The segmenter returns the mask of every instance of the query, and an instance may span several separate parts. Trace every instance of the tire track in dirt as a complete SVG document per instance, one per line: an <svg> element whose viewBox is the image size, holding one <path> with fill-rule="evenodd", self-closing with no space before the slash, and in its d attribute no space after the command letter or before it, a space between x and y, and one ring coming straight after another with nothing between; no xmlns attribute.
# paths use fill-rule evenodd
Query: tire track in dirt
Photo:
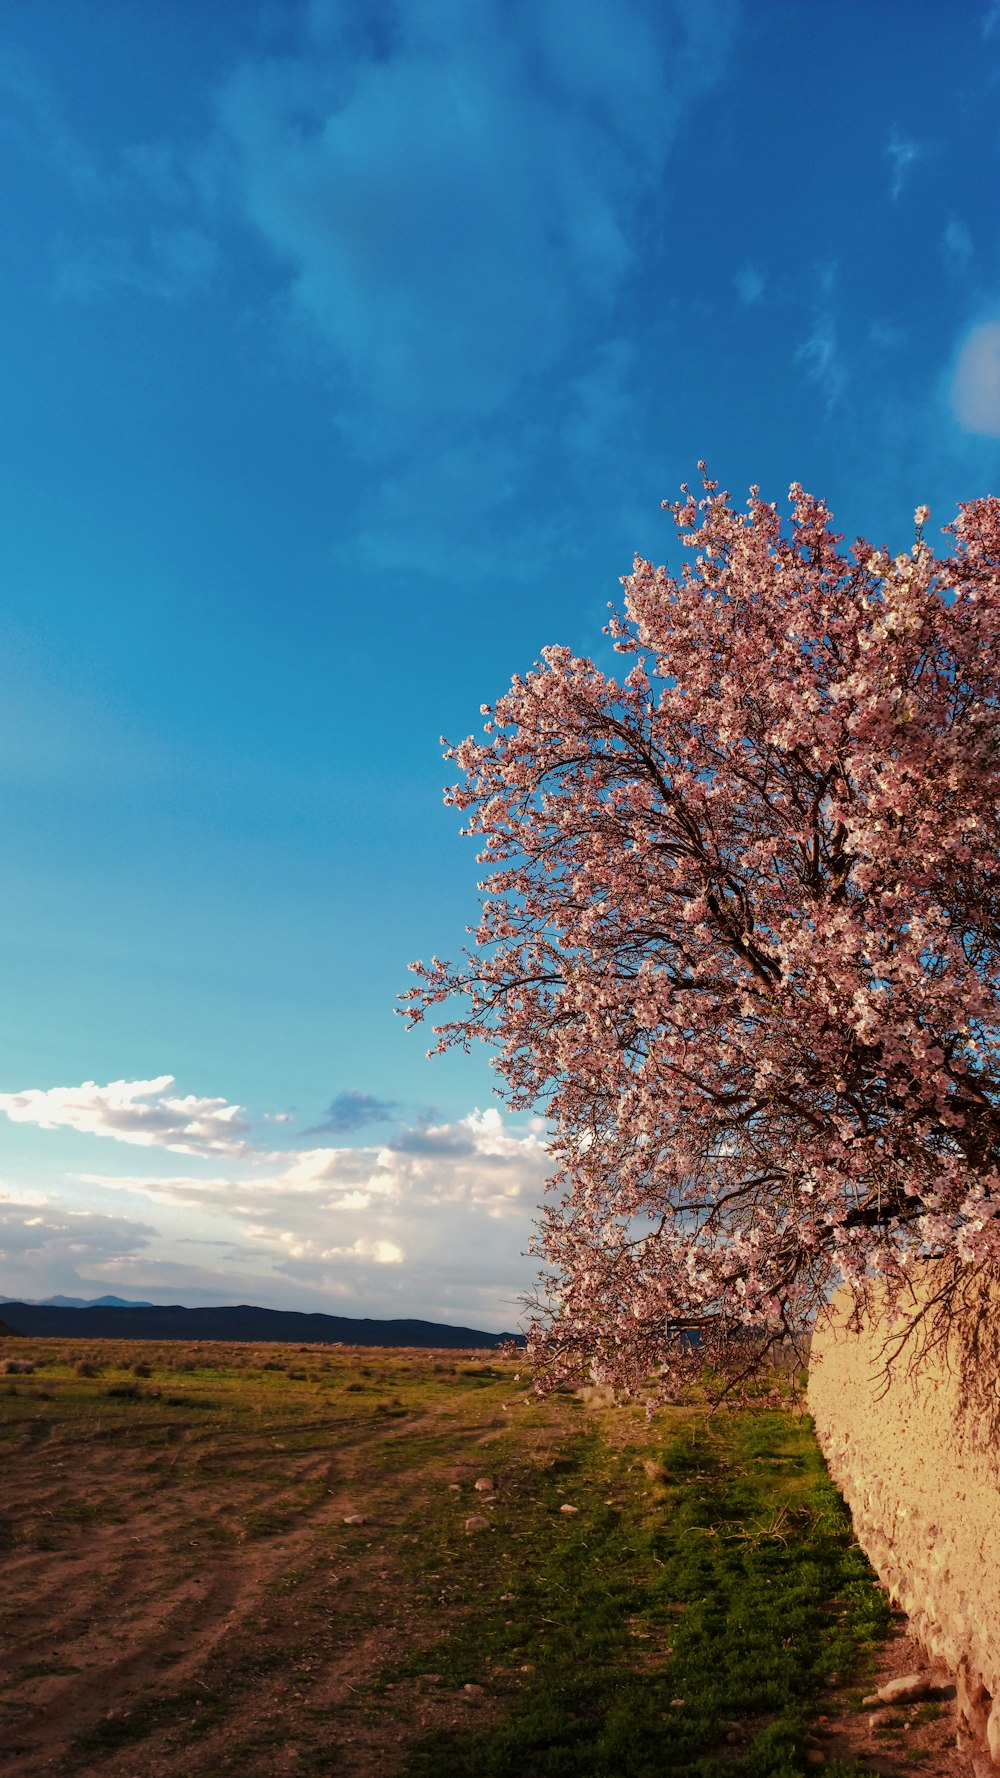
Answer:
<svg viewBox="0 0 1000 1778"><path fill-rule="evenodd" d="M230 1639L244 1643L271 1590L301 1563L315 1562L317 1538L357 1508L357 1475L373 1443L385 1448L446 1424L447 1413L435 1409L389 1422L381 1419L347 1428L319 1418L296 1424L296 1435L329 1431L332 1449L286 1456L266 1431L260 1440L245 1439L226 1449L226 1462L266 1460L275 1472L228 1506L230 1514L264 1509L280 1494L324 1484L324 1494L293 1505L288 1529L216 1550L188 1537L187 1498L144 1500L141 1475L136 1477L135 1514L127 1523L93 1527L82 1550L37 1551L14 1557L6 1567L7 1599L0 1630L8 1674L13 1646L30 1670L25 1681L8 1680L3 1701L5 1756L0 1754L3 1778L28 1778L58 1770L69 1746L146 1698L201 1684ZM426 1476L426 1465L364 1484L377 1540L412 1508L412 1492ZM99 1507L102 1498L122 1498L122 1453L94 1453L89 1466L74 1465L74 1489ZM338 1601L341 1616L372 1583L367 1570L385 1562L384 1551L359 1551L338 1564ZM42 1469L29 1460L22 1470L19 1498L58 1501L58 1483L44 1484ZM135 1769L135 1752L98 1756L102 1772ZM155 1744L168 1736L167 1729L142 1743L142 1769L152 1777ZM376 1637L370 1652L378 1665L384 1657L384 1638ZM448 1425L449 1445L464 1443L453 1422ZM470 1444L483 1435L481 1424L467 1429ZM30 1672L46 1662L64 1671ZM335 1661L326 1675L336 1693ZM65 1599L68 1578L73 1593L71 1610ZM182 1770L169 1755L165 1770ZM190 1461L198 1456L190 1444L184 1453ZM348 1657L356 1667L360 1648Z"/></svg>

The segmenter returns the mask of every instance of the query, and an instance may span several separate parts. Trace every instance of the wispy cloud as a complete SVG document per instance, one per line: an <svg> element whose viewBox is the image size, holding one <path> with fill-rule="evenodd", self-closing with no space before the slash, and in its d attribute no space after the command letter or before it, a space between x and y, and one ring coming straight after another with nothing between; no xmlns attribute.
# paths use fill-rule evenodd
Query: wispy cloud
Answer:
<svg viewBox="0 0 1000 1778"><path fill-rule="evenodd" d="M974 247L970 230L961 219L951 217L947 223L942 236L941 250L947 269L956 276L963 277L967 273L974 254Z"/></svg>
<svg viewBox="0 0 1000 1778"><path fill-rule="evenodd" d="M390 1121L399 1110L399 1102L391 1099L383 1099L356 1089L344 1089L332 1099L322 1121L306 1130L304 1134L346 1134L373 1125Z"/></svg>
<svg viewBox="0 0 1000 1778"><path fill-rule="evenodd" d="M618 307L639 262L649 217L679 126L726 68L738 9L728 0L589 8L584 30L574 0L548 0L544 6L439 0L392 10L376 27L367 13L341 1L311 6L293 52L244 61L220 91L214 165L217 203L235 208L269 252L283 282L280 309L288 332L310 341L330 383L332 406L350 448L374 467L371 524L363 513L361 530L381 568L393 540L409 567L422 550L440 565L456 554L455 525L463 514L469 539L478 539L532 481L534 453L550 451L575 414L574 369L595 359L619 330ZM542 385L550 397L543 424L534 395ZM601 430L566 433L581 448Z"/></svg>
<svg viewBox="0 0 1000 1778"><path fill-rule="evenodd" d="M754 306L762 301L766 281L764 275L754 266L747 264L738 271L733 280L734 286L741 301L748 306Z"/></svg>
<svg viewBox="0 0 1000 1778"><path fill-rule="evenodd" d="M911 139L904 138L894 126L884 150L890 163L891 173L891 196L894 201L898 199L913 168L926 152L920 144Z"/></svg>
<svg viewBox="0 0 1000 1778"><path fill-rule="evenodd" d="M199 228L175 227L167 229L152 229L144 240L136 242L124 235L100 234L58 241L54 249L57 294L83 300L94 299L117 287L172 303L183 302L207 289L216 273L219 255L216 246Z"/></svg>
<svg viewBox="0 0 1000 1778"><path fill-rule="evenodd" d="M811 331L796 349L795 359L803 366L808 377L819 386L825 395L828 408L835 405L843 392L846 376L839 340L836 294L837 270L835 266L826 266L820 271L818 296L813 313Z"/></svg>
<svg viewBox="0 0 1000 1778"><path fill-rule="evenodd" d="M220 254L196 214L200 201L195 179L175 145L159 141L127 144L113 154L95 152L69 121L59 95L26 59L9 56L0 59L0 131L24 158L46 168L72 198L69 221L51 245L57 295L89 301L121 289L174 304L202 294L213 281Z"/></svg>
<svg viewBox="0 0 1000 1778"><path fill-rule="evenodd" d="M959 349L950 387L951 408L959 422L969 433L1000 439L1000 320L988 320L971 327Z"/></svg>
<svg viewBox="0 0 1000 1778"><path fill-rule="evenodd" d="M89 205L104 205L115 197L118 184L71 126L56 93L25 58L7 52L0 59L0 134L13 143L25 158L46 165L71 188L78 199Z"/></svg>
<svg viewBox="0 0 1000 1778"><path fill-rule="evenodd" d="M15 1123L36 1125L43 1129L65 1128L141 1146L156 1146L187 1155L240 1154L246 1151L245 1137L249 1127L238 1105L228 1104L224 1099L173 1095L174 1076L164 1075L150 1080L119 1080L101 1086L90 1080L77 1087L31 1088L18 1092L0 1094L0 1109Z"/></svg>
<svg viewBox="0 0 1000 1778"><path fill-rule="evenodd" d="M402 9L381 41L349 30L342 7L313 7L298 54L244 63L219 96L220 131L231 189L247 218L287 271L290 308L325 343L361 397L369 443L383 432L385 412L432 414L440 421L496 413L520 386L602 324L633 262L632 232L643 193L658 178L684 106L711 78L713 40L694 12L723 13L722 7L649 9L630 4L591 13L582 32L574 6L555 0L542 9L428 0L418 9Z"/></svg>

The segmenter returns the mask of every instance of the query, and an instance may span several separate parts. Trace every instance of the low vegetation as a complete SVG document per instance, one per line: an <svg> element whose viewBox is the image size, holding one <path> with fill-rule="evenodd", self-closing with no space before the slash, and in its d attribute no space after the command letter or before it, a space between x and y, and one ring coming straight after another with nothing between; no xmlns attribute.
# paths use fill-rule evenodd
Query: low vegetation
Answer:
<svg viewBox="0 0 1000 1778"><path fill-rule="evenodd" d="M693 1397L653 1416L563 1393L537 1403L511 1361L481 1354L94 1343L89 1346L5 1340L5 1355L35 1366L0 1378L0 1552L5 1580L0 1612L0 1735L7 1777L149 1774L149 1778L397 1774L399 1778L628 1778L789 1777L807 1770L807 1738L829 1684L861 1688L868 1651L888 1632L888 1614L796 1402L754 1415L715 1414Z"/></svg>

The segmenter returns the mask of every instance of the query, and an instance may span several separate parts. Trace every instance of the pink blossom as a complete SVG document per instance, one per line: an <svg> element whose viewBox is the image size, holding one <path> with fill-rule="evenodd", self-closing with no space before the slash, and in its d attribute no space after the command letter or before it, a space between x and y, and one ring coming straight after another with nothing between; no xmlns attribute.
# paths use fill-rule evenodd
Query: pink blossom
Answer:
<svg viewBox="0 0 1000 1778"><path fill-rule="evenodd" d="M921 540L897 557L860 539L846 555L825 506L794 484L789 531L755 488L743 513L706 477L700 502L688 492L671 509L687 560L676 575L638 558L606 630L630 668L623 682L557 646L491 707L485 736L446 750L462 775L448 792L488 866L475 942L458 965L434 960L405 998L412 1021L457 996L456 1016L436 1028L437 1048L488 1041L513 1106L543 1108L552 1124L553 1179L536 1246L545 1267L531 1324L534 1353L549 1380L594 1373L647 1397L649 1370L659 1367L667 1389L690 1360L692 1331L721 1363L753 1360L775 1336L801 1327L837 1281L902 1280L913 1257L953 1254L968 1263L1000 1263L1000 499L962 505L941 559Z"/></svg>

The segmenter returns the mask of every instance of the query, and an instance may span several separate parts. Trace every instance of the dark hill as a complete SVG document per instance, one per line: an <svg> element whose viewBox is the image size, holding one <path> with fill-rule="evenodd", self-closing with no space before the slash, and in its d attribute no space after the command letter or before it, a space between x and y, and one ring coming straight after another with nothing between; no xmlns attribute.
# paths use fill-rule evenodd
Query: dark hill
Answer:
<svg viewBox="0 0 1000 1778"><path fill-rule="evenodd" d="M25 1337L52 1336L70 1339L99 1338L314 1343L340 1343L366 1346L452 1348L492 1348L515 1336L417 1320L384 1320L340 1317L317 1313L272 1310L253 1306L194 1308L175 1306L66 1308L6 1301L3 1308L7 1329Z"/></svg>

